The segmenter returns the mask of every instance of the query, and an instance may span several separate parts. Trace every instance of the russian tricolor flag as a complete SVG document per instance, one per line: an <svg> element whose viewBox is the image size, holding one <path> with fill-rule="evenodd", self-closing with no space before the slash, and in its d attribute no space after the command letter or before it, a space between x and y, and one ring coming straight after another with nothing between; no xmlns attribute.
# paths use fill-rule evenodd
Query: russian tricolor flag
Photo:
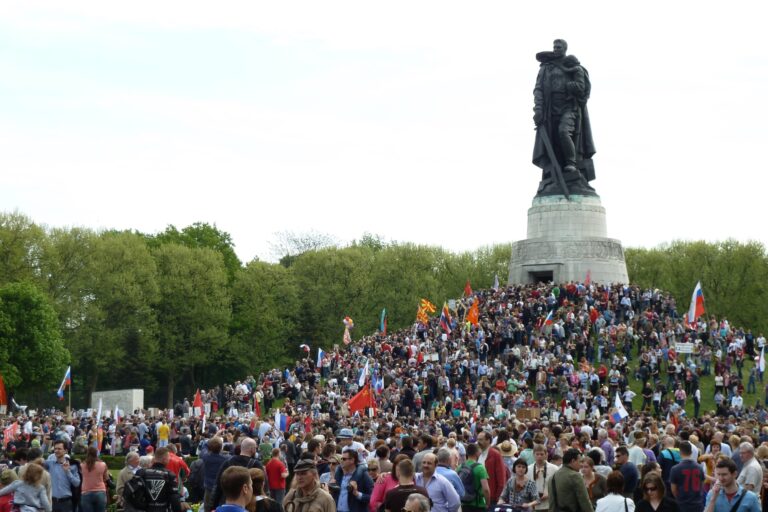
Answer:
<svg viewBox="0 0 768 512"><path fill-rule="evenodd" d="M553 323L553 314L554 310L550 310L543 323L542 322L541 330L543 331L547 326L551 326Z"/></svg>
<svg viewBox="0 0 768 512"><path fill-rule="evenodd" d="M379 393L383 392L384 388L384 381L383 376L380 376L376 377L376 375L373 379L375 393Z"/></svg>
<svg viewBox="0 0 768 512"><path fill-rule="evenodd" d="M276 428L283 432L287 432L290 426L291 422L291 418L285 414L281 414L278 410L275 415L275 428Z"/></svg>
<svg viewBox="0 0 768 512"><path fill-rule="evenodd" d="M325 355L325 352L321 349L323 348L318 347L318 352L316 366L318 369L321 365L321 362Z"/></svg>
<svg viewBox="0 0 768 512"><path fill-rule="evenodd" d="M452 321L448 306L445 302L441 311L440 322L440 326L443 331L447 334L451 334L452 331L450 327L451 321Z"/></svg>
<svg viewBox="0 0 768 512"><path fill-rule="evenodd" d="M687 321L692 326L700 316L704 314L704 300L703 291L699 280L693 292L690 306L687 317Z"/></svg>
<svg viewBox="0 0 768 512"><path fill-rule="evenodd" d="M615 423L619 423L625 418L629 416L621 401L618 393L616 393L615 400L615 406L616 410L612 414L612 418Z"/></svg>
<svg viewBox="0 0 768 512"><path fill-rule="evenodd" d="M57 395L60 400L64 400L64 392L67 386L71 385L71 366L69 366L66 371L64 378L57 392Z"/></svg>

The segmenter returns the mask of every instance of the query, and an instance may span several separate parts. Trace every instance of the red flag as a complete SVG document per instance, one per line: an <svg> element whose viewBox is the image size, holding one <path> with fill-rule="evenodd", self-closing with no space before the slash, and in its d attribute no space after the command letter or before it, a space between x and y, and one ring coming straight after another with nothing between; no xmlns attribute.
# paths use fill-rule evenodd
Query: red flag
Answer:
<svg viewBox="0 0 768 512"><path fill-rule="evenodd" d="M469 279L467 279L464 290L464 295L468 297L472 295L472 290Z"/></svg>
<svg viewBox="0 0 768 512"><path fill-rule="evenodd" d="M13 424L5 428L4 431L3 447L5 448L7 444L17 436L19 431L19 427L18 422L14 422Z"/></svg>
<svg viewBox="0 0 768 512"><path fill-rule="evenodd" d="M368 384L366 383L364 387L354 396L348 402L350 413L354 413L369 408L376 408L375 400Z"/></svg>
<svg viewBox="0 0 768 512"><path fill-rule="evenodd" d="M307 433L311 433L312 431L312 421L311 416L307 415L304 421L305 431Z"/></svg>
<svg viewBox="0 0 768 512"><path fill-rule="evenodd" d="M8 405L6 390L4 385L4 381L1 374L0 377L0 405Z"/></svg>
<svg viewBox="0 0 768 512"><path fill-rule="evenodd" d="M260 418L261 416L261 409L259 400L256 398L254 398L254 409L256 416Z"/></svg>

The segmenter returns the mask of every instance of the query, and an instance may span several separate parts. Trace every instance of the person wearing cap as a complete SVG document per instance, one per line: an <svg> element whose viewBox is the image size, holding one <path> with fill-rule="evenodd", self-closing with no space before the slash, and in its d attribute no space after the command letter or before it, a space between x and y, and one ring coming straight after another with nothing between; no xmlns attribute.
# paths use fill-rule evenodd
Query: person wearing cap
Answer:
<svg viewBox="0 0 768 512"><path fill-rule="evenodd" d="M287 493L282 503L285 512L336 512L336 508L334 500L328 492L322 489L319 483L317 471L315 464L311 461L307 459L301 459L294 468L294 481L292 489Z"/></svg>
<svg viewBox="0 0 768 512"><path fill-rule="evenodd" d="M337 467L329 483L329 488L336 504L337 512L366 512L373 489L373 482L367 471L367 466L360 463L358 452L350 447L342 450L341 465Z"/></svg>
<svg viewBox="0 0 768 512"><path fill-rule="evenodd" d="M342 428L337 435L338 443L342 450L346 448L350 448L358 452L365 449L364 445L358 442L353 439L354 435L352 429L348 428Z"/></svg>

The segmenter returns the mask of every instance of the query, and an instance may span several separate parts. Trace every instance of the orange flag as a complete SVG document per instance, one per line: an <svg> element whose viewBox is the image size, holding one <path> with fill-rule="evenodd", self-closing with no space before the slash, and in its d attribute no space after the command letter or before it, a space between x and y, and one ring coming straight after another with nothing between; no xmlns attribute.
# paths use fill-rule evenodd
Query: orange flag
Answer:
<svg viewBox="0 0 768 512"><path fill-rule="evenodd" d="M466 319L473 325L477 325L479 322L479 311L478 302L476 298L472 304L467 314Z"/></svg>
<svg viewBox="0 0 768 512"><path fill-rule="evenodd" d="M364 387L354 396L349 401L349 411L353 414L358 411L364 411L368 408L376 409L376 406L374 398L371 392L369 384L366 383Z"/></svg>
<svg viewBox="0 0 768 512"><path fill-rule="evenodd" d="M467 279L464 290L464 296L468 297L472 295L472 290L469 279Z"/></svg>

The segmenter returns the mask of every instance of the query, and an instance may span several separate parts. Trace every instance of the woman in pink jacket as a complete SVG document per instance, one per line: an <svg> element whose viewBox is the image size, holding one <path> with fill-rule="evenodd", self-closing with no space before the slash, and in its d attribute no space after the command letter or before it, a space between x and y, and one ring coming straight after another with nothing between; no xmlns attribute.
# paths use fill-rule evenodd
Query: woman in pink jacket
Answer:
<svg viewBox="0 0 768 512"><path fill-rule="evenodd" d="M379 509L383 502L387 492L392 489L398 486L399 482L397 472L397 466L400 461L410 458L404 454L398 454L393 461L393 469L391 473L383 474L376 480L369 503L369 512L379 512Z"/></svg>

